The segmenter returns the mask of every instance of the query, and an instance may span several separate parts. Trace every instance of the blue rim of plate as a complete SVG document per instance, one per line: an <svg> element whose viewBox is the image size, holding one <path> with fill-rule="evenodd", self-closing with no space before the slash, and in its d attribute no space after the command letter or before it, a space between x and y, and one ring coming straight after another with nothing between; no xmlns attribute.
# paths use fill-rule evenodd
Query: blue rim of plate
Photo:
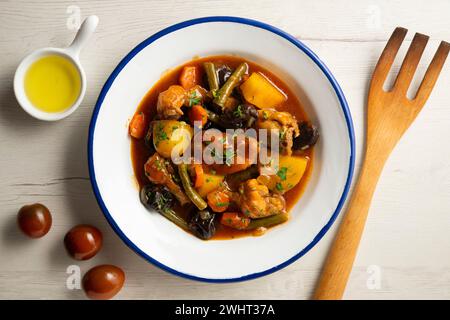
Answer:
<svg viewBox="0 0 450 320"><path fill-rule="evenodd" d="M277 28L262 22L245 18L228 16L211 16L189 20L175 24L156 33L145 40L138 45L126 55L116 67L107 80L102 89L97 100L92 116L89 128L88 143L88 157L89 173L92 186L95 196L100 207L108 222L124 243L143 258L160 268L175 275L185 278L204 282L219 283L236 282L250 280L270 274L279 270L289 265L300 258L316 245L329 229L337 217L344 204L348 194L353 175L355 162L355 138L352 120L349 108L344 95L339 85L329 70L316 54L312 52L309 48L297 39L285 32ZM132 58L143 49L158 39L172 32L194 25L211 22L228 22L248 25L266 30L279 36L289 41L307 55L320 68L331 84L335 91L343 111L347 125L350 142L350 160L348 175L342 195L334 212L330 219L309 244L298 253L286 261L276 266L261 272L254 273L235 278L213 279L200 277L184 273L171 268L161 263L144 252L138 247L123 233L110 214L102 198L97 184L93 162L93 138L98 114L105 97L116 77Z"/></svg>

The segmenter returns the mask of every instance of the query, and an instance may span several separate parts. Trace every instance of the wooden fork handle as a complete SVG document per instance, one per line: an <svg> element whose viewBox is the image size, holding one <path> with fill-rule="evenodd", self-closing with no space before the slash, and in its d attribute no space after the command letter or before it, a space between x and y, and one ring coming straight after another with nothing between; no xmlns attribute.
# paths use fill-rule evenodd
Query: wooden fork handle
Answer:
<svg viewBox="0 0 450 320"><path fill-rule="evenodd" d="M365 161L346 213L342 221L335 239L328 256L317 288L313 299L322 300L336 300L342 298L352 267L363 231L372 197L387 156L380 154L373 156L367 152Z"/></svg>

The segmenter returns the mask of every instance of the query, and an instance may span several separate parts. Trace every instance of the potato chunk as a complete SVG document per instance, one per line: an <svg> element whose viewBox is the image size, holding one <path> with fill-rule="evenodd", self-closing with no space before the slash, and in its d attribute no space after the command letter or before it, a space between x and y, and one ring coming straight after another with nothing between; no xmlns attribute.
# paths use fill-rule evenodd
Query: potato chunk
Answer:
<svg viewBox="0 0 450 320"><path fill-rule="evenodd" d="M266 108L273 108L280 104L286 100L285 94L265 77L259 73L252 73L250 77L240 86L240 88L246 101L257 106L258 107L263 109Z"/></svg>
<svg viewBox="0 0 450 320"><path fill-rule="evenodd" d="M177 121L173 120L160 120L152 122L153 132L153 142L155 149L162 157L166 158L170 158L174 151L176 156L180 155L189 147L192 137L193 133L193 129L189 125L184 122Z"/></svg>

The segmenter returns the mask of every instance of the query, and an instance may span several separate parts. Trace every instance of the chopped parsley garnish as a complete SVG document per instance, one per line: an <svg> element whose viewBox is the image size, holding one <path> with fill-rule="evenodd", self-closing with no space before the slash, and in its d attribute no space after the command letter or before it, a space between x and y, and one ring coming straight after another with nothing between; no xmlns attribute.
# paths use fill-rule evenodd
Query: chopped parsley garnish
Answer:
<svg viewBox="0 0 450 320"><path fill-rule="evenodd" d="M280 168L278 172L277 171L277 175L282 179L280 180L284 181L286 180L287 167L284 167Z"/></svg>
<svg viewBox="0 0 450 320"><path fill-rule="evenodd" d="M268 119L268 115L267 111L263 111L262 114L263 119L266 120Z"/></svg>
<svg viewBox="0 0 450 320"><path fill-rule="evenodd" d="M192 91L189 96L189 107L191 107L200 103L201 101L201 97L202 96L198 95L197 91Z"/></svg>
<svg viewBox="0 0 450 320"><path fill-rule="evenodd" d="M160 193L157 194L160 196L155 196L156 209L157 208L158 208L162 210L167 206L169 200L164 194Z"/></svg>
<svg viewBox="0 0 450 320"><path fill-rule="evenodd" d="M219 202L215 204L217 205L215 206L220 207L227 207L229 204L229 202Z"/></svg>
<svg viewBox="0 0 450 320"><path fill-rule="evenodd" d="M159 171L163 170L164 166L162 160L157 159L156 161L155 159L155 166L158 171Z"/></svg>
<svg viewBox="0 0 450 320"><path fill-rule="evenodd" d="M238 105L234 111L233 110L233 115L238 118L241 118L243 115L242 105Z"/></svg>
<svg viewBox="0 0 450 320"><path fill-rule="evenodd" d="M164 140L168 140L169 139L166 132L165 132L163 123L159 122L156 128L156 139L155 143L157 147L159 143Z"/></svg>
<svg viewBox="0 0 450 320"><path fill-rule="evenodd" d="M283 191L283 187L281 183L277 183L276 186L275 186L278 191Z"/></svg>

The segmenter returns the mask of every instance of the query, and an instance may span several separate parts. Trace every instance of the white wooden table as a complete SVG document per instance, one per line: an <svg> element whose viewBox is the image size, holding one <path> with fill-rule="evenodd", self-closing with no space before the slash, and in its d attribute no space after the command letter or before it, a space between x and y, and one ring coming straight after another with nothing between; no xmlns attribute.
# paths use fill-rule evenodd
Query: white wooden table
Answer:
<svg viewBox="0 0 450 320"><path fill-rule="evenodd" d="M0 0L0 298L72 299L85 298L81 290L69 290L66 285L68 266L76 264L85 272L94 264L111 263L123 266L127 276L126 285L117 297L123 299L191 298L232 299L304 299L310 297L337 224L311 252L288 267L274 274L244 283L220 284L206 284L178 278L150 265L127 248L109 227L95 201L88 177L86 147L88 125L94 103L105 80L122 57L139 42L162 28L183 20L207 15L235 15L258 19L283 29L303 41L323 59L341 84L350 106L357 136L357 161L359 165L364 124L364 104L371 72L386 41L395 26L403 26L409 29L408 43L416 30L429 35L431 39L418 73L422 74L440 40L450 40L450 2L446 0L424 1L316 1L219 0L215 1L131 1L121 0L99 1L84 0L72 1L12 1ZM377 188L364 235L345 296L349 299L450 298L450 62L448 62L427 105L389 159ZM45 123L32 119L21 110L15 100L12 87L14 71L22 57L34 49L47 46L68 46L75 32L76 14L79 8L82 19L91 14L99 15L100 23L96 33L81 57L89 83L85 99L78 111L65 120L54 123ZM105 246L97 258L78 264L67 257L61 242L67 229L78 223L93 223L104 232ZM51 209L55 222L48 236L36 241L29 240L20 234L15 224L17 210L23 205L41 201Z"/></svg>

